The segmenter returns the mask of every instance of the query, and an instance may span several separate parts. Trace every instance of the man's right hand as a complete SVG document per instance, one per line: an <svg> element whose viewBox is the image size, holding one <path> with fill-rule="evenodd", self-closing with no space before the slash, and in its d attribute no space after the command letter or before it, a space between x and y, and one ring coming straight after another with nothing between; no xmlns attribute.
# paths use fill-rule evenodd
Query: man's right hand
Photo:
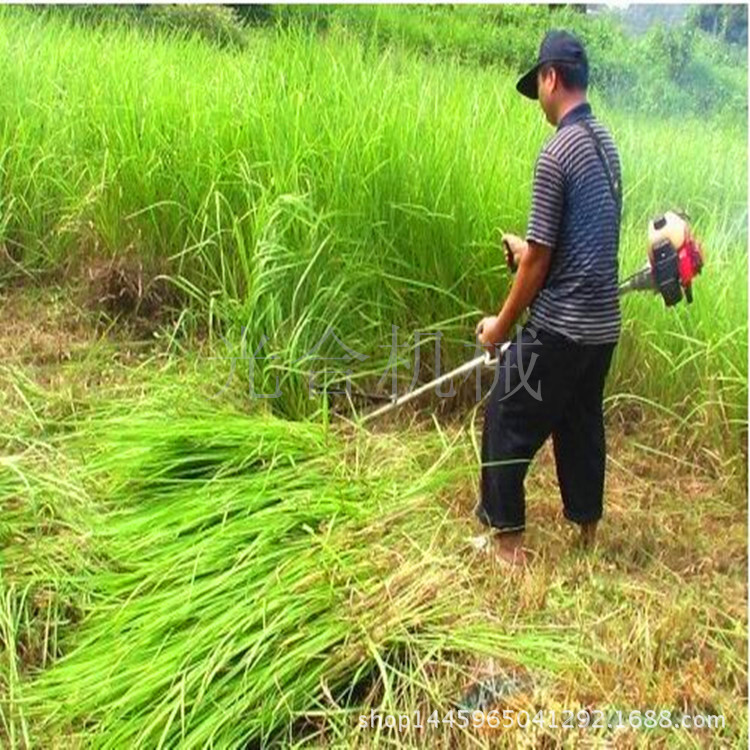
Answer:
<svg viewBox="0 0 750 750"><path fill-rule="evenodd" d="M517 269L522 257L528 246L526 241L516 235L510 234L502 234L502 241L506 256L506 261L511 272L515 272Z"/></svg>
<svg viewBox="0 0 750 750"><path fill-rule="evenodd" d="M505 341L506 335L501 327L499 317L497 316L490 316L482 319L477 326L475 332L480 344L493 355L495 352L495 345Z"/></svg>

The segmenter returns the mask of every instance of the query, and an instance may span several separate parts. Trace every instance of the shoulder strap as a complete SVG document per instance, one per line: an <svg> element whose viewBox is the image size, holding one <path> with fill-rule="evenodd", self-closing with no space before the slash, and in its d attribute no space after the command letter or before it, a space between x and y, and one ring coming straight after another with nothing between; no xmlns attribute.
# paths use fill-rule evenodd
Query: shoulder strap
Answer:
<svg viewBox="0 0 750 750"><path fill-rule="evenodd" d="M622 196L620 183L612 169L603 146L599 138L587 120L581 120L580 123L589 134L593 142L599 158L602 163L609 182L610 190L618 211L618 223L620 214L622 207Z"/></svg>

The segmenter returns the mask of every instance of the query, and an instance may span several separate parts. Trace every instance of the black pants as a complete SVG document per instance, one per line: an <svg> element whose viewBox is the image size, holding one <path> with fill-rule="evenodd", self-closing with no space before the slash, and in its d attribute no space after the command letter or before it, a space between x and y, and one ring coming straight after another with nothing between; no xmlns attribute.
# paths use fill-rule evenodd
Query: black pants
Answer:
<svg viewBox="0 0 750 750"><path fill-rule="evenodd" d="M577 523L596 522L602 515L605 466L605 441L602 404L604 384L610 365L615 344L589 345L579 344L559 335L526 327L498 363L494 385L488 397L483 427L481 497L475 513L484 524L504 531L523 530L525 523L524 481L530 461L548 437L552 435L557 474L566 518Z"/></svg>

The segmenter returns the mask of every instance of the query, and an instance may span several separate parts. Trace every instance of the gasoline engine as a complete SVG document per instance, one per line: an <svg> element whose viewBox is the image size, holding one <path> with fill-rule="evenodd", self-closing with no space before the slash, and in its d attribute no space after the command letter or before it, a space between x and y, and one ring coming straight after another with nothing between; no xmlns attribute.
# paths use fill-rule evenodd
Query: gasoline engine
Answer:
<svg viewBox="0 0 750 750"><path fill-rule="evenodd" d="M660 293L667 307L675 305L684 297L687 303L692 303L692 280L701 272L703 265L703 258L700 246L692 236L689 225L685 218L674 212L669 211L650 222L648 230L648 264L642 269L626 279L619 286L620 295L633 291L650 290Z"/></svg>

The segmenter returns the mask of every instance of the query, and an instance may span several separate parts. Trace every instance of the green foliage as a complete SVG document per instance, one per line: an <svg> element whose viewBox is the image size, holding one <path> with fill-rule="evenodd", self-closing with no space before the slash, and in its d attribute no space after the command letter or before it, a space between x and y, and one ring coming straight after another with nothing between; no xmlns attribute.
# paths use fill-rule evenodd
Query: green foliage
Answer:
<svg viewBox="0 0 750 750"><path fill-rule="evenodd" d="M329 28L330 22L336 11L336 6L325 4L311 4L294 5L280 4L271 6L273 18L282 28L303 26L313 28L319 31L324 31Z"/></svg>
<svg viewBox="0 0 750 750"><path fill-rule="evenodd" d="M547 5L439 6L358 5L354 6L286 6L280 11L287 25L294 20L304 24L339 25L356 33L366 42L374 42L381 48L395 45L440 58L453 58L472 65L498 66L520 72L533 64L542 36L551 28L569 28L581 36L587 46L591 63L591 87L613 105L626 101L628 108L650 113L690 112L705 115L707 111L745 118L747 108L741 105L747 86L747 63L742 59L720 60L718 44L701 43L702 33L691 27L667 28L656 26L642 40L629 36L613 13L582 14L568 5L551 10ZM665 88L674 90L662 95Z"/></svg>
<svg viewBox="0 0 750 750"><path fill-rule="evenodd" d="M745 63L739 64L728 54L720 62L717 58L717 44L688 26L669 30L658 24L633 43L639 61L639 72L632 71L629 85L615 85L614 89L624 98L629 88L635 99L635 108L653 115L667 113L679 118L691 112L704 117L712 115L718 118L731 118L741 123L747 117L747 69Z"/></svg>
<svg viewBox="0 0 750 750"><path fill-rule="evenodd" d="M239 19L245 24L253 26L259 26L273 22L274 16L274 6L269 4L253 3L246 3L244 4L228 4L227 7L231 8Z"/></svg>
<svg viewBox="0 0 750 750"><path fill-rule="evenodd" d="M387 5L310 5L193 6L54 6L52 11L88 25L114 24L197 36L223 46L243 47L247 44L248 26L276 24L282 29L306 27L323 33L335 27L357 34L366 44L382 49L395 46L438 58L452 58L469 65L496 66L520 72L533 63L543 34L552 27L567 27L580 35L589 49L592 88L613 105L627 100L628 107L646 113L714 113L746 119L745 92L747 88L747 62L720 39L734 40L747 23L746 6L703 6L692 13L690 24L671 28L655 25L642 39L629 36L614 13L601 11L592 15L579 12L575 6L521 5L480 6L462 5L409 6Z"/></svg>
<svg viewBox="0 0 750 750"><path fill-rule="evenodd" d="M656 24L648 33L644 42L644 48L650 52L649 58L645 61L649 66L666 69L667 79L671 81L678 82L693 58L694 43L694 33L692 29L684 27L673 30L669 30L660 24ZM684 84L690 79L683 79Z"/></svg>
<svg viewBox="0 0 750 750"><path fill-rule="evenodd" d="M142 5L121 5L109 4L105 5L91 4L69 5L53 5L33 6L36 11L44 14L58 16L66 19L75 24L94 27L104 25L137 26L139 17L146 6Z"/></svg>
<svg viewBox="0 0 750 750"><path fill-rule="evenodd" d="M187 5L98 5L38 6L42 13L61 17L78 25L94 27L119 27L184 37L194 35L210 43L223 47L245 48L247 41L247 33L239 13L232 6L191 4ZM259 6L259 11L242 14L249 20L263 18L263 6Z"/></svg>

